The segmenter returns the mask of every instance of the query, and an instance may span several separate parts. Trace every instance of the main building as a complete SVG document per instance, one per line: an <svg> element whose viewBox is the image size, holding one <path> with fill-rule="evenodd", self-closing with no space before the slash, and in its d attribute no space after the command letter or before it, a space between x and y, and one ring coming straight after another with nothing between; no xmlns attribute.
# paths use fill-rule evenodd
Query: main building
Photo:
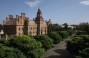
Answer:
<svg viewBox="0 0 89 58"><path fill-rule="evenodd" d="M17 35L15 36L23 35L23 28L25 20L28 20L28 35L34 35L32 36L39 34L47 34L47 30L49 30L47 28L50 23L51 25L51 21L49 18L49 21L45 21L42 16L42 13L40 9L38 9L36 18L35 18L32 20L25 16L25 13L21 13L21 16L16 15L16 18L13 18L13 15L9 15L9 17L5 18L7 19L3 21L4 31L5 34L10 35Z"/></svg>

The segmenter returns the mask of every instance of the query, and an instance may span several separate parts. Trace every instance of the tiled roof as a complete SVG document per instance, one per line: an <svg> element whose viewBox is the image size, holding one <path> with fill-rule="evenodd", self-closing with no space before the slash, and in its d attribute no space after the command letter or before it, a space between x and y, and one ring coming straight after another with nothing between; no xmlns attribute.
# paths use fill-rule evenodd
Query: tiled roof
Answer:
<svg viewBox="0 0 89 58"><path fill-rule="evenodd" d="M28 25L32 26L36 26L36 25L35 21L31 20L29 20L29 24Z"/></svg>
<svg viewBox="0 0 89 58"><path fill-rule="evenodd" d="M13 19L12 19L5 23L7 24L4 25L16 25L16 18L15 18Z"/></svg>

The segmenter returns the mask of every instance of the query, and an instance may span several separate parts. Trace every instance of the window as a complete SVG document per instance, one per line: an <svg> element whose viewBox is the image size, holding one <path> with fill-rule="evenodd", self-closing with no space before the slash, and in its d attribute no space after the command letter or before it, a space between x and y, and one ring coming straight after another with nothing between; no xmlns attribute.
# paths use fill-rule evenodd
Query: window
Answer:
<svg viewBox="0 0 89 58"><path fill-rule="evenodd" d="M22 29L23 31L23 26Z"/></svg>
<svg viewBox="0 0 89 58"><path fill-rule="evenodd" d="M19 18L18 21L19 23Z"/></svg>
<svg viewBox="0 0 89 58"><path fill-rule="evenodd" d="M20 33L19 34L20 36Z"/></svg>
<svg viewBox="0 0 89 58"><path fill-rule="evenodd" d="M19 26L19 30L20 32L20 28Z"/></svg>
<svg viewBox="0 0 89 58"><path fill-rule="evenodd" d="M32 32L29 33L32 34Z"/></svg>
<svg viewBox="0 0 89 58"><path fill-rule="evenodd" d="M30 30L30 27L29 28Z"/></svg>
<svg viewBox="0 0 89 58"><path fill-rule="evenodd" d="M32 26L31 29L32 31Z"/></svg>

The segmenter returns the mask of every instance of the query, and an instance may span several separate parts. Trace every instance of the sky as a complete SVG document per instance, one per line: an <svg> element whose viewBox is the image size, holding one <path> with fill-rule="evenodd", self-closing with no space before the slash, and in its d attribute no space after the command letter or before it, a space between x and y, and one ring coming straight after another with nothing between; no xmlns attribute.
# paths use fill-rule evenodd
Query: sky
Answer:
<svg viewBox="0 0 89 58"><path fill-rule="evenodd" d="M26 13L26 16L30 18L30 20L31 20L36 17L37 11L39 7L41 9L44 20L48 20L51 19L52 23L56 23L61 24L65 23L72 24L78 24L82 22L89 22L89 0L0 0L0 22L2 25L4 19L5 20L8 15L13 15L15 19L16 15L21 15L21 13Z"/></svg>

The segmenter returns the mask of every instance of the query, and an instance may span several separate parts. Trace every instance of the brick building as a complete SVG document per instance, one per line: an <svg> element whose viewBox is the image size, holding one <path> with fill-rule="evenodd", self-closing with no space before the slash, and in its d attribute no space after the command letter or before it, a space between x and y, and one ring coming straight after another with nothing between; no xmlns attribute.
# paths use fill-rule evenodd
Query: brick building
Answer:
<svg viewBox="0 0 89 58"><path fill-rule="evenodd" d="M23 29L24 21L27 20L28 20L28 35L34 35L32 36L39 34L47 34L47 26L52 23L51 22L50 18L49 21L44 21L43 16L42 18L42 13L40 9L38 9L36 18L35 18L32 20L25 16L25 13L21 13L21 16L16 15L16 19L15 17L14 19L12 15L8 15L10 16L6 18L7 19L3 21L4 31L5 34L10 35L17 35L15 36L23 35Z"/></svg>

